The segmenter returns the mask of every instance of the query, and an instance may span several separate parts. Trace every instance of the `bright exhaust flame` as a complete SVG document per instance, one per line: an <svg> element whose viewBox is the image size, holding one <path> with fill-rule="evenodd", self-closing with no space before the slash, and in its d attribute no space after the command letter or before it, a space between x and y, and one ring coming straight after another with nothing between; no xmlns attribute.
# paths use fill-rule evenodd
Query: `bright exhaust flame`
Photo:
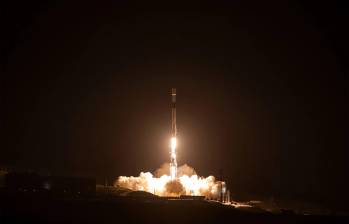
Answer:
<svg viewBox="0 0 349 224"><path fill-rule="evenodd" d="M176 180L177 176L177 167L176 150L177 141L176 137L171 137L170 145L171 149L170 156L171 160L170 167L170 176L172 181Z"/></svg>
<svg viewBox="0 0 349 224"><path fill-rule="evenodd" d="M175 151L177 143L177 139L174 137L172 137L171 140L171 147L172 153L175 153Z"/></svg>
<svg viewBox="0 0 349 224"><path fill-rule="evenodd" d="M114 185L127 188L132 190L139 191L146 191L154 194L160 196L177 196L184 195L201 196L205 196L208 198L219 198L221 186L222 182L215 180L215 177L211 176L205 178L199 176L195 173L194 169L187 165L185 165L178 167L177 176L177 180L171 180L171 176L167 175L170 165L166 163L154 173L159 177L154 177L152 173L148 172L141 172L138 177L132 177L120 176L117 180Z"/></svg>

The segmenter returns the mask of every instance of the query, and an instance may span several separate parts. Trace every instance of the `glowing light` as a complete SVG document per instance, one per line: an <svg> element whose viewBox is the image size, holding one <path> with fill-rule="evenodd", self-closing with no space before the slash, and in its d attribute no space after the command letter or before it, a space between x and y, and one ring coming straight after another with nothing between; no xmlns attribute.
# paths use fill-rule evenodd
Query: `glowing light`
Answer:
<svg viewBox="0 0 349 224"><path fill-rule="evenodd" d="M177 141L176 137L172 137L170 142L171 150L170 155L171 155L170 172L170 176L172 181L176 180L177 176L177 169L176 152Z"/></svg>
<svg viewBox="0 0 349 224"><path fill-rule="evenodd" d="M175 151L177 144L177 139L174 137L172 137L171 140L171 146L172 152L176 152Z"/></svg>
<svg viewBox="0 0 349 224"><path fill-rule="evenodd" d="M176 167L175 166L171 166L170 168L170 172L171 180L175 180L176 176Z"/></svg>

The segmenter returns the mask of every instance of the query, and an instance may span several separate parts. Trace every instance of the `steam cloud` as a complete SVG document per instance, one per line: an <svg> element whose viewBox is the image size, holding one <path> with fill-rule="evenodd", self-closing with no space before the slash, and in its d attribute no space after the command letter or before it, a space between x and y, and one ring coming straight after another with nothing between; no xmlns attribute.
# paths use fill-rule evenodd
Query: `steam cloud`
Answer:
<svg viewBox="0 0 349 224"><path fill-rule="evenodd" d="M149 172L141 172L138 177L132 177L121 176L115 181L114 186L118 186L126 188L137 191L145 191L161 196L173 196L186 195L205 196L209 198L215 198L219 197L220 187L221 189L221 181L216 181L214 177L210 176L205 178L197 175L194 169L186 164L178 167L178 180L172 181L170 176L168 175L169 171L169 164L165 163L158 169L154 172L154 176Z"/></svg>

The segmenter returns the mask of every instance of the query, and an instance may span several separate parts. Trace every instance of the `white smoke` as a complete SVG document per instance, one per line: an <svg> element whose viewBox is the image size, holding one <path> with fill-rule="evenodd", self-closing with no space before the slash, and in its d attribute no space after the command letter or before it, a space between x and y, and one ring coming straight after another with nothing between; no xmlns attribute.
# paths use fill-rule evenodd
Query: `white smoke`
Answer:
<svg viewBox="0 0 349 224"><path fill-rule="evenodd" d="M177 168L177 176L181 176L185 175L189 176L196 175L196 173L194 169L188 165L186 164L183 165ZM169 163L165 163L163 164L162 164L160 168L159 168L154 172L154 176L156 177L160 177L169 173L170 165Z"/></svg>
<svg viewBox="0 0 349 224"><path fill-rule="evenodd" d="M197 175L194 169L186 164L182 166L178 167L178 174L177 172L178 179L174 181L171 181L171 177L169 175L169 164L165 163L158 169L154 173L155 175L149 172L141 172L138 177L132 177L121 176L115 181L114 186L122 187L137 191L145 191L161 196L173 196L186 195L205 196L209 198L218 198L221 187L222 182L216 181L213 176L206 177L201 177Z"/></svg>

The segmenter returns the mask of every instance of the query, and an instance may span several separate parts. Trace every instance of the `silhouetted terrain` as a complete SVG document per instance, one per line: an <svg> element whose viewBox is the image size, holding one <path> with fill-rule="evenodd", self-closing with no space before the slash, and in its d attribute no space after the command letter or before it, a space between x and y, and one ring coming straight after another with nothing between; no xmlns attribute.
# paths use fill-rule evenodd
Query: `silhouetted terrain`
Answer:
<svg viewBox="0 0 349 224"><path fill-rule="evenodd" d="M6 194L2 192L0 202L0 213L1 223L90 223L191 223L296 223L348 223L348 217L342 216L328 216L296 215L291 212L287 212L277 215L260 211L246 211L235 209L231 207L208 201L172 200L168 200L149 198L115 197L92 197L88 198L74 197L62 197L58 198L46 194L28 193Z"/></svg>

